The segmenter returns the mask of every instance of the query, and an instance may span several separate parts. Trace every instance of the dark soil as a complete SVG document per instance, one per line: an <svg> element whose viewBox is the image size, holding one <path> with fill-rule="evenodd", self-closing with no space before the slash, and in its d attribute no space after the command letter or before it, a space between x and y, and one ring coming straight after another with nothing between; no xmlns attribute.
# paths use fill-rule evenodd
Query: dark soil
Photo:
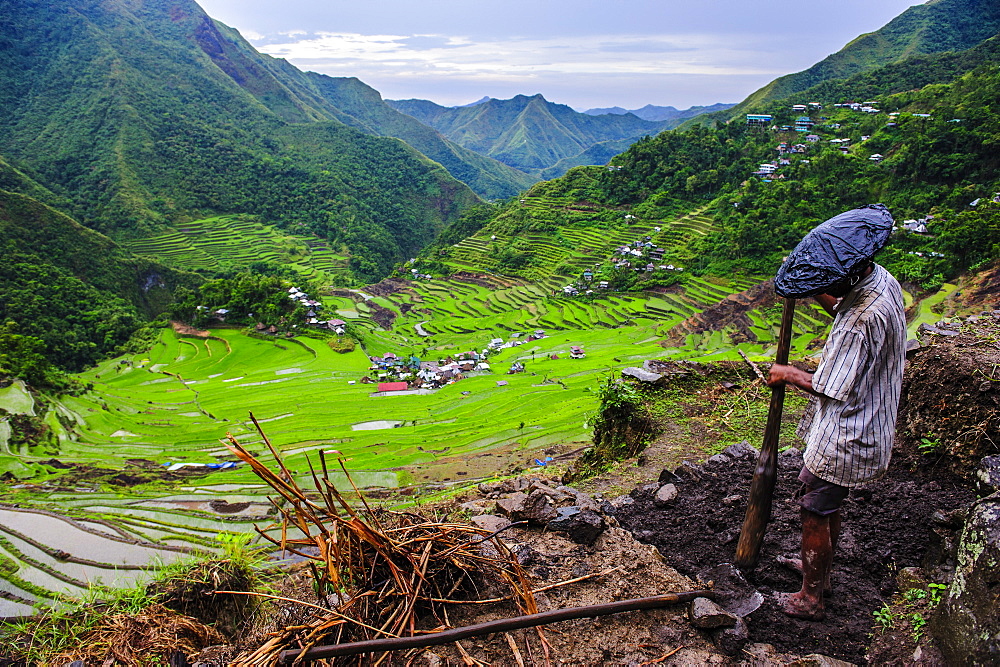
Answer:
<svg viewBox="0 0 1000 667"><path fill-rule="evenodd" d="M963 323L941 328L939 334L925 333L921 336L922 347L907 365L903 384L897 432L898 442L908 454L921 453L946 454L956 470L965 472L976 467L982 457L1000 453L1000 319L992 315L968 319Z"/></svg>
<svg viewBox="0 0 1000 667"><path fill-rule="evenodd" d="M752 642L768 642L782 651L800 654L817 652L862 665L873 626L872 612L883 605L896 590L895 576L900 567L919 566L933 538L931 516L937 509L950 510L972 501L973 493L966 482L937 471L911 471L898 460L885 476L863 489L853 490L843 509L843 530L833 569L833 596L827 600L827 619L821 623L793 619L778 612L771 593L798 590L802 578L775 561L777 556L798 554L800 538L800 507L790 499L800 483L795 479L802 464L801 456L793 449L781 456L772 520L767 530L758 566L747 577L765 596L765 604L748 619ZM661 509L653 504L654 488L632 492L636 503L623 507L615 517L641 541L656 545L669 564L688 577L722 562L731 562L746 509L746 495L756 462L746 459L725 463L708 462L703 468L700 482L687 474L674 482L681 493L672 505Z"/></svg>

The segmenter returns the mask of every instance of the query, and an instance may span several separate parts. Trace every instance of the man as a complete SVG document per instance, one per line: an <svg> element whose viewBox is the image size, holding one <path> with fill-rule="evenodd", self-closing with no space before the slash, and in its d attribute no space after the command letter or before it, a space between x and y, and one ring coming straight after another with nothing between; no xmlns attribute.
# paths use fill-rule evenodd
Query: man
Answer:
<svg viewBox="0 0 1000 667"><path fill-rule="evenodd" d="M868 260L853 268L850 273L814 297L835 318L818 367L813 375L792 366L775 364L770 370L768 385L792 384L814 396L798 429L805 442L804 465L798 479L804 484L797 497L802 509L801 562L787 561L802 570L803 580L800 592L780 595L781 610L789 616L821 621L825 616L823 594L829 590L829 572L840 529L840 508L850 489L874 479L886 471L890 460L905 357L906 332L902 294L899 283L883 268Z"/></svg>

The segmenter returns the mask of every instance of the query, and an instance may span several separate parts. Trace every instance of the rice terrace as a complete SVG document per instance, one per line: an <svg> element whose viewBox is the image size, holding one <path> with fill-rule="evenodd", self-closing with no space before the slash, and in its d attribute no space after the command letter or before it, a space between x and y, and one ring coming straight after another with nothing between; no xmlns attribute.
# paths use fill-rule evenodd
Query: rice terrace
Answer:
<svg viewBox="0 0 1000 667"><path fill-rule="evenodd" d="M993 0L896 0L748 7L726 0L717 9L641 0L626 13L614 4L553 1L539 8L450 2L329 8L312 0L271 3L212 0L12 1L0 13L0 576L0 667L374 665L876 665L996 664L1000 649L997 591L1000 534L1000 6Z"/></svg>
<svg viewBox="0 0 1000 667"><path fill-rule="evenodd" d="M107 360L78 378L94 388L81 396L49 397L43 417L55 437L41 449L4 443L4 468L18 477L47 470L40 456L59 466L98 467L130 472L160 469L181 474L232 459L220 439L228 432L250 449L263 446L249 413L263 425L293 471L308 476L307 456L321 450L340 450L359 485L391 488L430 483L448 485L533 466L568 455L587 446L597 400L594 392L605 376L654 358L705 360L739 359L737 347L753 357L766 356L774 338L775 314L759 307L747 313L756 342L730 343L725 331L698 331L676 338L708 306L734 298L760 281L685 278L669 292L605 293L587 298L567 297L557 289L569 278L549 271L533 280L478 273L470 277L398 282L403 287L384 296L334 288L338 296L323 296L324 312L337 314L361 333L364 344L347 353L333 352L325 336L272 337L219 326L191 335L166 326L151 350ZM214 470L170 490L139 474L124 496L81 480L79 488L25 486L14 494L21 506L62 507L78 521L99 520L131 537L172 546L211 546L219 515L207 502L250 503L242 512L224 516L226 530L251 530L253 518L267 511L266 489L247 467ZM462 381L429 393L373 396L375 387L359 381L371 372L369 356L403 352L424 359L437 359L469 349L482 350L495 338L511 341L535 331L544 331L544 337L490 354L491 372L472 372ZM230 257L231 248L273 248L255 241L268 228L230 220L206 237L197 234L203 223L188 223L184 232L143 242L145 249L196 267ZM653 233L654 223L631 224L610 237L564 228L563 236L574 238L572 250L541 247L545 267L564 266L574 273L599 261L617 245ZM802 309L796 322L796 349L804 351L825 325L825 315L816 309ZM12 536L6 550L16 561L34 553L41 573L54 566L52 558ZM5 409L13 413L36 411L30 396L13 385L2 393ZM483 260L467 249L482 242L473 237L458 245L456 270L467 271ZM330 276L335 269L303 252L302 277ZM693 224L685 215L675 227L661 221L658 244L677 238ZM385 329L370 317L374 308L391 311L391 328ZM18 598L31 602L37 597L9 582ZM525 366L524 373L504 373L517 360ZM585 358L570 358L570 346L582 347ZM247 255L243 262L271 258ZM46 591L60 590L49 581ZM703 215L696 224L711 224Z"/></svg>

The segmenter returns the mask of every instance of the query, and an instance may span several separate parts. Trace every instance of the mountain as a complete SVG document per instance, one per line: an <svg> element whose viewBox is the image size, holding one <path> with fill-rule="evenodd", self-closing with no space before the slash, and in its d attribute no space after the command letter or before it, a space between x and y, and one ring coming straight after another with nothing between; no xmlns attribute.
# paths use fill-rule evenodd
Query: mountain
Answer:
<svg viewBox="0 0 1000 667"><path fill-rule="evenodd" d="M672 106L657 106L650 104L638 109L628 110L621 107L599 108L590 109L583 112L588 115L603 115L607 114L620 115L631 114L648 121L677 121L675 125L682 121L702 114L723 111L735 105L732 104L719 103L707 106L693 106L685 110L679 110Z"/></svg>
<svg viewBox="0 0 1000 667"><path fill-rule="evenodd" d="M909 8L879 30L859 36L839 51L803 71L778 78L752 94L744 101L724 113L725 118L736 118L747 111L763 109L769 102L799 93L825 81L843 79L922 55L962 51L972 48L1000 32L1000 4L992 0L930 0L924 4Z"/></svg>
<svg viewBox="0 0 1000 667"><path fill-rule="evenodd" d="M667 123L645 121L631 114L594 116L577 112L568 106L550 102L540 94L532 96L519 95L509 100L491 99L471 107L444 107L425 100L387 100L389 105L440 131L447 138L471 150L532 174L540 174L564 159L579 156L596 144L609 141L630 140L656 133L667 127Z"/></svg>
<svg viewBox="0 0 1000 667"><path fill-rule="evenodd" d="M271 222L313 233L350 250L355 274L372 279L385 274L393 263L415 253L478 197L440 165L401 140L376 135L382 124L422 145L440 159L467 170L469 179L503 193L516 191L525 178L514 173L515 185L499 185L512 171L495 163L492 172L475 173L484 160L455 147L377 102L377 95L363 84L302 73L287 63L260 55L234 31L212 20L192 0L59 0L43 3L20 0L0 0L0 139L0 154L50 191L71 202L73 216L86 225L118 237L141 236L190 219L221 213L254 213ZM350 108L340 110L333 99Z"/></svg>
<svg viewBox="0 0 1000 667"><path fill-rule="evenodd" d="M35 384L46 384L49 365L66 370L81 370L126 342L136 329L148 318L160 312L171 302L174 289L199 284L199 277L173 270L149 259L137 257L98 232L86 228L39 199L60 203L61 199L0 158L0 253L5 259L0 265L0 369L20 376Z"/></svg>

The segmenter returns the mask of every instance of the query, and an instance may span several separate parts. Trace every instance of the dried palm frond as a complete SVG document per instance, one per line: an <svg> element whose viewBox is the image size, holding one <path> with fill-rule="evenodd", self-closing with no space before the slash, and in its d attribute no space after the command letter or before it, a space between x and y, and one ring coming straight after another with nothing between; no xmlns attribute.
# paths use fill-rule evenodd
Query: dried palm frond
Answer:
<svg viewBox="0 0 1000 667"><path fill-rule="evenodd" d="M353 482L342 459L337 460L354 493L348 496L331 482L325 453L319 452L319 471L309 463L314 490L307 492L297 484L277 450L250 415L278 465L273 471L229 435L226 445L279 495L271 499L281 517L275 525L257 529L261 536L283 550L309 560L320 605L329 608L315 613L312 621L287 628L253 652L238 659L238 665L273 665L280 651L327 644L412 635L447 626L446 605L479 601L483 590L500 588L501 598L514 601L524 614L537 612L530 586L515 556L495 535L471 525L433 521L415 513L391 511L370 506Z"/></svg>

